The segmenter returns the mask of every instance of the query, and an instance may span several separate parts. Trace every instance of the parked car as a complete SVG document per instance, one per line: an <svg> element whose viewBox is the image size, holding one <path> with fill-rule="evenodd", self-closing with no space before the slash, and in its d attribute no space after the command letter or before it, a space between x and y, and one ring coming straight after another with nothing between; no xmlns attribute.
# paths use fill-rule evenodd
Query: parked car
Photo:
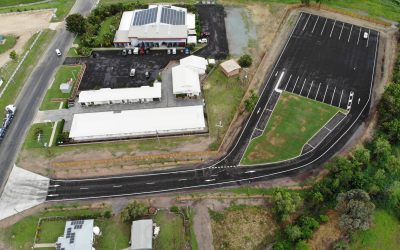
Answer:
<svg viewBox="0 0 400 250"><path fill-rule="evenodd" d="M142 55L146 54L145 53L145 50L142 46L139 50L139 54Z"/></svg>
<svg viewBox="0 0 400 250"><path fill-rule="evenodd" d="M149 79L150 78L150 74L147 70L145 73L146 80L147 79Z"/></svg>
<svg viewBox="0 0 400 250"><path fill-rule="evenodd" d="M202 38L197 41L202 44L206 44L208 41L208 39L206 38Z"/></svg>
<svg viewBox="0 0 400 250"><path fill-rule="evenodd" d="M176 48L172 48L172 54L176 55L174 54L178 53L176 52Z"/></svg>
<svg viewBox="0 0 400 250"><path fill-rule="evenodd" d="M210 32L204 31L205 32L201 32L201 38L206 38L210 37Z"/></svg>
<svg viewBox="0 0 400 250"><path fill-rule="evenodd" d="M171 50L169 48L167 51L167 54L171 54Z"/></svg>
<svg viewBox="0 0 400 250"><path fill-rule="evenodd" d="M137 47L136 46L133 50L133 54L138 55L139 53L139 48Z"/></svg>
<svg viewBox="0 0 400 250"><path fill-rule="evenodd" d="M127 52L125 48L123 51L122 49L122 55L125 55L123 56L127 55Z"/></svg>
<svg viewBox="0 0 400 250"><path fill-rule="evenodd" d="M133 68L131 68L129 76L130 75L131 77L135 76L136 70Z"/></svg>
<svg viewBox="0 0 400 250"><path fill-rule="evenodd" d="M57 55L57 56L61 56L62 54L60 50L58 49L55 50L55 51Z"/></svg>
<svg viewBox="0 0 400 250"><path fill-rule="evenodd" d="M189 48L185 48L184 51L184 53L185 55L189 55L190 53L190 49Z"/></svg>
<svg viewBox="0 0 400 250"><path fill-rule="evenodd" d="M132 50L130 48L128 51L129 56L130 55L132 55Z"/></svg>
<svg viewBox="0 0 400 250"><path fill-rule="evenodd" d="M368 32L364 32L363 37L364 39L368 39L368 35L369 36Z"/></svg>

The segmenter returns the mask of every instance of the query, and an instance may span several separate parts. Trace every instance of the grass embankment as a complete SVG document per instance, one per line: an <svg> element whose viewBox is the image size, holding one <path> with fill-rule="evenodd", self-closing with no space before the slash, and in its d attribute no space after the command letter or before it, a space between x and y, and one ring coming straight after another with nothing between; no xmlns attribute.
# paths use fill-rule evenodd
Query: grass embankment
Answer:
<svg viewBox="0 0 400 250"><path fill-rule="evenodd" d="M368 230L355 233L352 238L352 242L349 249L358 250L377 250L381 249L390 250L395 250L399 249L400 243L400 222L393 216L387 213L386 211L377 209L374 213L374 222L372 227Z"/></svg>
<svg viewBox="0 0 400 250"><path fill-rule="evenodd" d="M203 92L205 99L208 118L209 133L211 137L215 138L214 142L209 147L214 150L217 149L221 142L225 133L230 125L245 92L244 87L238 77L232 78L227 78L219 68L216 68L210 75L206 81L203 90ZM217 126L221 121L222 127Z"/></svg>
<svg viewBox="0 0 400 250"><path fill-rule="evenodd" d="M277 228L275 221L270 212L265 208L253 206L237 205L233 205L221 212L214 211L210 210L210 216L212 219L212 229L214 242L213 243L215 249L257 249L265 245L273 240L273 237Z"/></svg>
<svg viewBox="0 0 400 250"><path fill-rule="evenodd" d="M40 3L40 1L36 0L23 0L21 1L17 0L13 0L11 1L0 1L0 5L2 3L4 8L0 8L0 13L13 12L17 12L34 10L47 9L56 9L56 17L53 17L52 20L54 22L58 22L63 20L69 12L75 2L75 0L53 0L48 2ZM15 4L23 3L25 3L24 4L29 2L34 3L28 6L21 6L9 7L9 8L6 6L14 6L15 2L19 2ZM33 2L38 2L36 4Z"/></svg>
<svg viewBox="0 0 400 250"><path fill-rule="evenodd" d="M158 211L154 218L154 222L160 227L160 232L159 236L155 239L153 244L155 249L171 250L180 249L185 249L185 230L182 217L173 213L166 211Z"/></svg>
<svg viewBox="0 0 400 250"><path fill-rule="evenodd" d="M4 110L5 106L11 103L13 103L21 90L26 80L29 76L33 70L35 66L40 59L55 34L55 31L45 30L42 34L38 39L37 42L29 53L25 60L22 64L19 70L3 95L0 99L0 110ZM19 62L17 61L12 61L7 64L7 68L2 68L1 73L5 83L1 86L0 90L5 87L7 81L17 66ZM19 56L21 61L22 56L28 49L31 45L38 34L35 34L26 44L25 49L23 54Z"/></svg>
<svg viewBox="0 0 400 250"><path fill-rule="evenodd" d="M251 141L245 153L242 164L254 164L278 161L288 159L299 155L304 145L331 117L339 111L339 109L310 99L289 93L283 92L269 121L263 134Z"/></svg>
<svg viewBox="0 0 400 250"><path fill-rule="evenodd" d="M75 86L77 77L82 68L83 67L79 65L75 66L61 65L56 74L53 82L51 86L48 90L40 107L40 110L51 110L58 109L61 103L57 102L52 102L51 99L56 98L63 98L68 99L72 95L74 86ZM62 93L60 90L60 85L69 81L71 79L73 79L73 85L70 93ZM67 101L64 101L64 105L65 103Z"/></svg>
<svg viewBox="0 0 400 250"><path fill-rule="evenodd" d="M4 53L9 50L13 48L15 45L17 41L17 37L13 36L5 36L4 39L5 37L5 42L2 44L0 44L0 54Z"/></svg>

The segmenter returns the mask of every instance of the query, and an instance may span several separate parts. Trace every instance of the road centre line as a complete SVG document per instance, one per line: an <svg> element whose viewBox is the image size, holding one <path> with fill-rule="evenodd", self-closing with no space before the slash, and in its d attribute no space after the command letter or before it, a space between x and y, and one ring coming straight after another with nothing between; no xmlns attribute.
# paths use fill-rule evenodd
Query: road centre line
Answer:
<svg viewBox="0 0 400 250"><path fill-rule="evenodd" d="M342 31L343 31L344 23L342 23L342 26L339 37L339 41L341 39Z"/></svg>
<svg viewBox="0 0 400 250"><path fill-rule="evenodd" d="M311 90L313 86L313 82L312 80L310 88L308 92L307 97L308 98Z"/></svg>
<svg viewBox="0 0 400 250"><path fill-rule="evenodd" d="M292 75L293 74L291 74L287 82L284 90L286 91L288 85L291 79Z"/></svg>
<svg viewBox="0 0 400 250"><path fill-rule="evenodd" d="M340 109L340 106L343 94L343 90L342 88L340 99L338 107L339 106Z"/></svg>
<svg viewBox="0 0 400 250"><path fill-rule="evenodd" d="M333 26L330 33L330 38L332 35L332 33L336 23L336 19L335 18Z"/></svg>
<svg viewBox="0 0 400 250"><path fill-rule="evenodd" d="M302 31L304 31L306 27L311 16L311 14L309 14L309 17L308 17L306 22L304 26L303 27Z"/></svg>
<svg viewBox="0 0 400 250"><path fill-rule="evenodd" d="M325 26L327 22L328 18L326 18L324 23L323 28L320 34L322 36Z"/></svg>
<svg viewBox="0 0 400 250"><path fill-rule="evenodd" d="M328 88L329 88L329 85L327 85L327 87L325 91L324 98L323 96L323 101L321 102L324 102Z"/></svg>
<svg viewBox="0 0 400 250"><path fill-rule="evenodd" d="M299 95L301 95L303 89L306 81L306 77L304 81L300 92Z"/></svg>
<svg viewBox="0 0 400 250"><path fill-rule="evenodd" d="M332 105L334 96L336 90L336 86L335 85L334 91L332 95L331 101L330 105Z"/></svg>
<svg viewBox="0 0 400 250"><path fill-rule="evenodd" d="M360 27L359 36L358 34L357 46L359 44L360 36L362 28L363 27Z"/></svg>
<svg viewBox="0 0 400 250"><path fill-rule="evenodd" d="M319 16L317 16L317 19L314 25L311 33L313 33L317 23L319 19Z"/></svg>
<svg viewBox="0 0 400 250"><path fill-rule="evenodd" d="M293 93L299 79L299 76L298 76L293 89L292 92Z"/></svg>
<svg viewBox="0 0 400 250"><path fill-rule="evenodd" d="M349 35L347 43L348 42L349 43L351 37L353 26L354 25L351 25L351 29Z"/></svg>
<svg viewBox="0 0 400 250"><path fill-rule="evenodd" d="M314 99L315 101L317 97L320 89L321 83L321 81L318 87L316 96L315 97Z"/></svg>

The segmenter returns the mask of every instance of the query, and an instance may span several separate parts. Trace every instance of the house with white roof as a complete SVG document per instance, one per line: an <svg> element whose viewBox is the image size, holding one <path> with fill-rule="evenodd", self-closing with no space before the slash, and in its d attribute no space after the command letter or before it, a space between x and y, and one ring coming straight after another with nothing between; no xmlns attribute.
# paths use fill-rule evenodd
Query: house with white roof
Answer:
<svg viewBox="0 0 400 250"><path fill-rule="evenodd" d="M190 97L199 97L201 93L199 74L195 71L184 65L179 65L172 68L172 77L173 89L173 93L175 96L179 96L184 95Z"/></svg>
<svg viewBox="0 0 400 250"><path fill-rule="evenodd" d="M139 46L146 47L182 47L186 46L189 31L195 29L195 15L187 12L188 9L169 5L150 5L148 9L131 11L127 11L123 13L120 23L119 28L116 32L114 39L114 46L119 47Z"/></svg>
<svg viewBox="0 0 400 250"><path fill-rule="evenodd" d="M93 218L88 220L81 220L67 221L65 225L64 234L63 236L59 237L56 243L56 250L93 250L94 232L93 230L94 226L94 222Z"/></svg>

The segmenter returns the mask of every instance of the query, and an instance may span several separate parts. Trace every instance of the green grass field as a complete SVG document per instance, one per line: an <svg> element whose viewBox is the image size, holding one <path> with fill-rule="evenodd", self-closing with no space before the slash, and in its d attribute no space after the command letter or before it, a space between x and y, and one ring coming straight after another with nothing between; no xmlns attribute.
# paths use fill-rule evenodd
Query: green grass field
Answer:
<svg viewBox="0 0 400 250"><path fill-rule="evenodd" d="M400 243L400 222L393 216L387 213L386 211L377 209L374 214L374 225L368 230L355 233L352 238L352 242L350 245L350 249L355 250L379 250L383 249L388 250L395 250L399 249Z"/></svg>
<svg viewBox="0 0 400 250"><path fill-rule="evenodd" d="M37 243L55 243L59 237L63 235L65 226L65 221L63 220L59 220L53 221L45 220L41 222L41 224L40 228L41 228L38 239L37 238Z"/></svg>
<svg viewBox="0 0 400 250"><path fill-rule="evenodd" d="M203 91L205 99L208 118L208 123L210 136L215 137L215 142L211 145L211 149L217 149L236 112L245 92L245 90L241 83L239 78L227 78L219 68L217 68L211 73L204 86ZM222 128L215 126L221 122L223 127Z"/></svg>
<svg viewBox="0 0 400 250"><path fill-rule="evenodd" d="M125 224L120 221L119 218L111 218L109 219L101 219L95 220L95 225L100 227L102 234L96 241L95 246L96 249L125 249L129 247L130 235L130 224Z"/></svg>
<svg viewBox="0 0 400 250"><path fill-rule="evenodd" d="M5 7L18 5L22 4L26 4L35 3L43 0L3 0L5 1L0 1L0 7Z"/></svg>
<svg viewBox="0 0 400 250"><path fill-rule="evenodd" d="M5 40L4 44L0 44L0 54L4 53L9 50L13 48L15 45L17 41L17 38L14 36L5 36L6 42Z"/></svg>
<svg viewBox="0 0 400 250"><path fill-rule="evenodd" d="M242 164L253 164L271 162L283 160L298 156L301 152L303 146L330 118L339 111L339 109L313 100L285 92L283 92L268 123L263 135L251 141L245 153Z"/></svg>
<svg viewBox="0 0 400 250"><path fill-rule="evenodd" d="M59 88L61 84L67 82L72 78L73 80L77 78L77 76L83 67L79 65L75 66L62 65L58 70L55 76L55 78L50 88L47 92L40 107L40 110L51 110L58 109L61 103L57 102L51 102L52 97L53 98L68 98L72 95L73 89L74 88L72 88L70 93L62 93ZM75 82L74 80L74 84L75 86Z"/></svg>
<svg viewBox="0 0 400 250"><path fill-rule="evenodd" d="M45 144L49 145L50 140L52 131L54 125L53 121L48 123L43 123L33 124L29 130L25 139L23 146L25 149L38 148L44 148ZM55 140L56 135L55 133L54 140Z"/></svg>
<svg viewBox="0 0 400 250"><path fill-rule="evenodd" d="M159 236L155 239L153 243L154 249L170 250L181 249L185 249L185 231L182 218L179 216L167 211L158 211L154 218L154 222L160 227L160 232Z"/></svg>

